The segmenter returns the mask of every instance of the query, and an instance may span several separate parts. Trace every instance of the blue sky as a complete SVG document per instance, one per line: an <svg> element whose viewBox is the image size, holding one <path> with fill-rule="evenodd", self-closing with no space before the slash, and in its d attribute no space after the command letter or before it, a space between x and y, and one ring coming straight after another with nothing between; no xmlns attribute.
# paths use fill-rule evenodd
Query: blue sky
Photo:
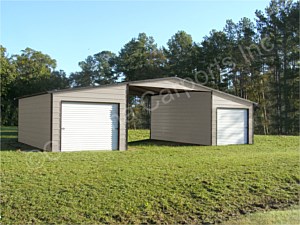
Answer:
<svg viewBox="0 0 300 225"><path fill-rule="evenodd" d="M179 30L183 30L192 35L194 42L201 42L204 36L209 34L212 29L220 30L224 27L226 19L232 19L236 22L243 17L254 19L256 9L264 10L270 1L264 0L241 0L229 1L225 0L213 1L203 0L193 1L89 1L7 1L1 0L1 44L5 46L9 54L19 54L21 50L29 47L49 55L57 61L57 69L63 69L68 74L79 70L78 62L83 60L88 56L107 49L117 54L123 46L134 37L137 37L139 33L144 32L149 36L153 36L158 46L166 45L167 41Z"/></svg>

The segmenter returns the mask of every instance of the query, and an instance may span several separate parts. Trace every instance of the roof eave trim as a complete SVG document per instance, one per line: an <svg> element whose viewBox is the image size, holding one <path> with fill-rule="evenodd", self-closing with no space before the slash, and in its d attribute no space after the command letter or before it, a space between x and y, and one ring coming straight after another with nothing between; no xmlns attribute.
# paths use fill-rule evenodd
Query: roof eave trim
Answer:
<svg viewBox="0 0 300 225"><path fill-rule="evenodd" d="M239 100L247 102L247 103L258 104L258 103L251 101L247 99L242 98L228 93L217 90L203 85L199 84L198 83L187 80L177 77L172 77L174 78L185 82L189 82L189 83L200 87L214 92L220 93L222 95L228 96Z"/></svg>

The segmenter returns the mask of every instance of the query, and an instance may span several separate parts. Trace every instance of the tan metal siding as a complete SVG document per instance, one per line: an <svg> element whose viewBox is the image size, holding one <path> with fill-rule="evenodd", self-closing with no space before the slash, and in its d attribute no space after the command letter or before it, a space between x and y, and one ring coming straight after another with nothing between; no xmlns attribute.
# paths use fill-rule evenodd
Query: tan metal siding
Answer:
<svg viewBox="0 0 300 225"><path fill-rule="evenodd" d="M18 128L19 133L18 134L18 141L37 148L46 150L50 150L51 146L50 144L51 138L51 94L40 95L21 99L19 99Z"/></svg>
<svg viewBox="0 0 300 225"><path fill-rule="evenodd" d="M130 86L149 87L160 88L165 89L169 89L188 90L192 90L205 91L210 92L210 90L208 90L199 86L194 83L190 83L190 82L183 80L171 79L169 80L151 81L146 82L142 82L138 83L139 82L133 82ZM166 90L165 92L162 94L166 94Z"/></svg>
<svg viewBox="0 0 300 225"><path fill-rule="evenodd" d="M60 135L61 109L61 102L64 101L90 102L109 103L119 103L120 107L120 111L119 112L120 116L119 133L119 150L126 150L126 89L126 85L119 85L115 86L110 86L101 88L87 89L77 90L65 92L58 92L53 94L53 109L52 113L53 117L53 122L52 124L53 128L52 132L52 136L53 146L52 144L53 151L60 151L60 139L61 133Z"/></svg>
<svg viewBox="0 0 300 225"><path fill-rule="evenodd" d="M211 92L190 92L188 93L184 93L168 95L163 95L153 96L151 99L151 105L152 109L151 116L151 139L170 141L204 145L211 145Z"/></svg>
<svg viewBox="0 0 300 225"><path fill-rule="evenodd" d="M216 145L217 141L216 139L217 137L217 108L241 108L248 109L249 111L249 129L248 136L249 144L253 144L253 105L250 101L249 103L242 100L232 98L217 92L213 92L212 101L213 106L212 107L212 145Z"/></svg>

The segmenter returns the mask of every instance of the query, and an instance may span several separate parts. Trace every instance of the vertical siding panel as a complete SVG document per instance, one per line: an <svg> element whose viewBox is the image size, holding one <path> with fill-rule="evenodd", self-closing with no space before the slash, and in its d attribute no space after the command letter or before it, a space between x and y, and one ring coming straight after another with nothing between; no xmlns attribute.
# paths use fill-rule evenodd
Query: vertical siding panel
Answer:
<svg viewBox="0 0 300 225"><path fill-rule="evenodd" d="M18 141L37 148L47 150L51 150L51 143L50 145L51 137L51 94L43 94L45 95L40 95L19 99L18 128L19 131L18 136Z"/></svg>
<svg viewBox="0 0 300 225"><path fill-rule="evenodd" d="M211 92L190 92L186 93L167 95L163 95L153 96L151 99L151 105L152 109L151 116L151 138L153 139L170 141L203 145L211 145Z"/></svg>
<svg viewBox="0 0 300 225"><path fill-rule="evenodd" d="M118 103L120 106L120 116L119 121L120 119L119 134L119 150L126 150L126 119L124 115L126 115L126 85L111 86L91 89L73 90L75 91L59 92L53 93L53 112L52 110L53 124L52 134L53 140L53 145L52 149L56 152L60 151L60 140L61 132L60 134L61 114L61 101L72 101L108 103Z"/></svg>

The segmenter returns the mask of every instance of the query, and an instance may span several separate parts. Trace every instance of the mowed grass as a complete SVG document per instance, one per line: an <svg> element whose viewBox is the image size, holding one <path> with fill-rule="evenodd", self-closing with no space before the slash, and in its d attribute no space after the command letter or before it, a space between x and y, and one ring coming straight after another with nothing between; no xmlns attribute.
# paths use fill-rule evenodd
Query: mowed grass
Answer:
<svg viewBox="0 0 300 225"><path fill-rule="evenodd" d="M171 146L167 143L147 142L141 142L131 143L128 151L104 151L61 153L45 153L14 151L19 148L28 148L16 143L16 128L2 128L3 139L1 157L1 223L6 224L45 223L66 223L70 224L87 223L109 223L113 224L152 223L185 223L192 224L224 222L251 213L286 208L299 204L300 179L299 172L299 137L271 136L255 136L255 145L217 146ZM149 137L149 130L129 131L129 141L136 141Z"/></svg>
<svg viewBox="0 0 300 225"><path fill-rule="evenodd" d="M243 216L237 219L236 218L222 223L222 225L272 225L276 224L276 225L280 224L285 225L293 225L291 224L299 225L300 223L300 208L299 206L286 210L278 210L263 212L259 212Z"/></svg>

